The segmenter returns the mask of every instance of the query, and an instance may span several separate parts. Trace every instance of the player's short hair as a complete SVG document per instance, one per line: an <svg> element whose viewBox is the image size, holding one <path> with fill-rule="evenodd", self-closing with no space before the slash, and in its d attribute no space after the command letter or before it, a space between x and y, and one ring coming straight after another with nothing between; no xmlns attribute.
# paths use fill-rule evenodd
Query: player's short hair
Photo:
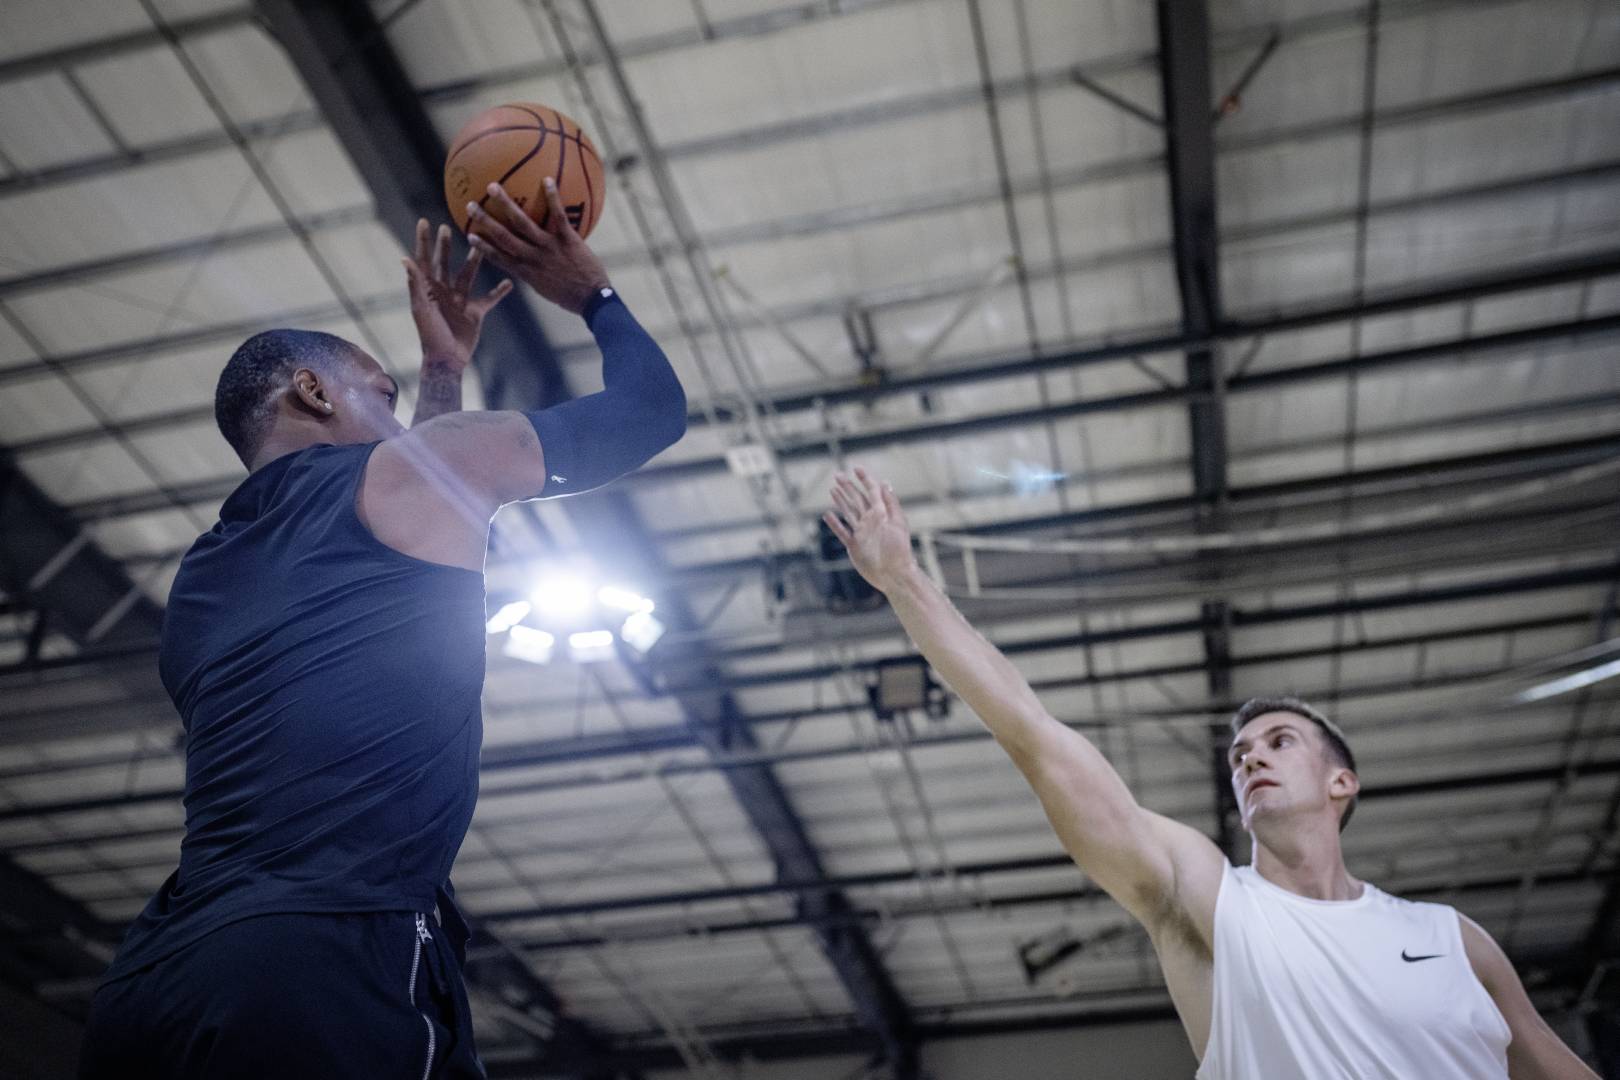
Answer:
<svg viewBox="0 0 1620 1080"><path fill-rule="evenodd" d="M1254 698L1243 704L1231 717L1231 730L1234 738L1251 720L1268 713L1281 712L1296 715L1313 723L1323 734L1330 760L1354 773L1358 771L1354 756L1341 728L1321 712L1299 698L1283 696ZM1340 818L1339 828L1341 833L1349 822L1356 808L1358 796L1353 795Z"/></svg>
<svg viewBox="0 0 1620 1080"><path fill-rule="evenodd" d="M221 374L215 392L215 418L222 435L245 464L250 464L268 434L275 412L273 393L301 366L327 373L353 358L355 346L334 335L322 332L291 329L273 329L253 335L234 351Z"/></svg>

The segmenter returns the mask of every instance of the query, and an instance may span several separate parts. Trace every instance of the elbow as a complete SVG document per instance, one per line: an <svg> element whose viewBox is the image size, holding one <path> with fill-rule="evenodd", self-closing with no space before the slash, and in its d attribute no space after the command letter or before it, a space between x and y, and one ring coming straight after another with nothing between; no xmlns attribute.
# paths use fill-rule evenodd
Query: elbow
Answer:
<svg viewBox="0 0 1620 1080"><path fill-rule="evenodd" d="M685 392L678 379L670 379L671 385L668 393L660 394L655 406L648 410L649 434L657 444L660 451L676 444L686 434L688 423L688 405Z"/></svg>

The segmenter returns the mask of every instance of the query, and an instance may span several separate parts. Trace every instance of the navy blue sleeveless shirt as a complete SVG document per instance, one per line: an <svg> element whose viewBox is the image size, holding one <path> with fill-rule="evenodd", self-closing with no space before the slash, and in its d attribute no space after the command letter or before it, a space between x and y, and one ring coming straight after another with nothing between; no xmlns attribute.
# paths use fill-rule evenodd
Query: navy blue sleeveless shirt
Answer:
<svg viewBox="0 0 1620 1080"><path fill-rule="evenodd" d="M314 446L277 458L249 476L225 502L218 522L184 557L165 612L158 669L186 729L185 833L179 865L130 928L107 979L129 975L234 920L267 913L429 910L448 887L448 874L474 812L482 731L480 699L485 670L484 589L482 573L416 559L383 545L358 518L355 499L374 444Z"/></svg>

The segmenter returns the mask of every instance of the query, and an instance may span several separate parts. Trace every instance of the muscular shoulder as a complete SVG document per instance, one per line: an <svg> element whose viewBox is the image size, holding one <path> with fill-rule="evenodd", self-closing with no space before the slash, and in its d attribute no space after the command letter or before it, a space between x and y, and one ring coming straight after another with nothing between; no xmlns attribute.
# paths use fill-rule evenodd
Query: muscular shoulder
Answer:
<svg viewBox="0 0 1620 1080"><path fill-rule="evenodd" d="M404 554L427 561L471 569L482 569L490 519L504 500L492 491L476 465L477 446L457 439L455 432L496 431L486 453L493 456L500 441L522 442L502 417L518 414L462 413L436 418L379 444L370 457L356 501L357 516L379 541ZM529 455L538 460L537 441L529 428Z"/></svg>
<svg viewBox="0 0 1620 1080"><path fill-rule="evenodd" d="M538 495L544 486L544 461L537 434L525 414L513 411L478 411L443 414L387 440L376 452L377 483L404 489L425 486L441 497L460 503L486 504L490 512L503 503Z"/></svg>

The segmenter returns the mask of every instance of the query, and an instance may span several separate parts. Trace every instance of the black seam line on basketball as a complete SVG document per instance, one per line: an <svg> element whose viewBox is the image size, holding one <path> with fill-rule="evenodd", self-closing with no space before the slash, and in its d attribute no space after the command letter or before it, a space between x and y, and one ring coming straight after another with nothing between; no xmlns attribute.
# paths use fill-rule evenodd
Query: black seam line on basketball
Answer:
<svg viewBox="0 0 1620 1080"><path fill-rule="evenodd" d="M507 107L525 114L533 118L539 124L544 127L544 119L540 114L526 106L520 105L508 105Z"/></svg>
<svg viewBox="0 0 1620 1080"><path fill-rule="evenodd" d="M557 136L562 139L576 143L582 151L587 150L600 161L600 156L584 140L582 135L568 133L565 129L551 128L541 123L530 125L515 125L486 129L469 138L465 143L456 144L448 154L447 163L451 162L467 148L486 136L517 131L544 131Z"/></svg>
<svg viewBox="0 0 1620 1080"><path fill-rule="evenodd" d="M1408 956L1403 948L1401 955L1402 959L1408 963L1443 957L1447 954L1434 954L1415 956Z"/></svg>
<svg viewBox="0 0 1620 1080"><path fill-rule="evenodd" d="M566 136L562 142L562 147L559 153L559 158L554 179L554 185L558 190L560 203L560 190L562 183L566 160L566 145L567 141ZM553 109L553 116L560 127L565 127L560 113ZM549 218L550 203L549 199L545 199L546 209L546 218ZM544 192L542 187L541 195L544 199ZM546 222L541 221L542 228Z"/></svg>
<svg viewBox="0 0 1620 1080"><path fill-rule="evenodd" d="M541 125L513 125L487 129L468 138L466 142L453 146L448 155L447 163L451 162L467 148L486 136L517 131L551 130ZM563 137L567 137L565 132L552 132Z"/></svg>
<svg viewBox="0 0 1620 1080"><path fill-rule="evenodd" d="M587 189L588 205L590 215L588 225L583 219L581 224L587 224L586 232L593 228L596 217L596 196L590 175L590 171L584 160L585 146L582 140L583 131L581 128L581 138L575 140L580 149L581 167L581 172ZM600 166L600 160L598 156L598 165ZM592 156L597 157L593 151ZM604 176L604 189L606 181Z"/></svg>
<svg viewBox="0 0 1620 1080"><path fill-rule="evenodd" d="M496 182L504 187L505 181L517 172L543 148L548 130L543 125L537 129L540 131L540 137L533 148L518 161L505 173ZM480 209L484 209L485 202L491 197L488 193L486 188L486 192L480 199L478 203Z"/></svg>

